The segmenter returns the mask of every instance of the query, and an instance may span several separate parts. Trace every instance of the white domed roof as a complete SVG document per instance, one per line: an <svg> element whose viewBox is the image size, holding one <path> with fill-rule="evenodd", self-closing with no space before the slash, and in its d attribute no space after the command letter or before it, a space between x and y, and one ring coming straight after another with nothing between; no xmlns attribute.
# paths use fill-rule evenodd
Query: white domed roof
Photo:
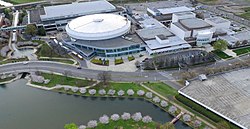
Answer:
<svg viewBox="0 0 250 129"><path fill-rule="evenodd" d="M95 15L90 15L79 17L75 19L68 23L66 30L69 36L73 37L71 38L86 40L99 40L108 39L120 36L128 32L130 28L130 21L128 20L124 17L119 15L111 14L93 14Z"/></svg>

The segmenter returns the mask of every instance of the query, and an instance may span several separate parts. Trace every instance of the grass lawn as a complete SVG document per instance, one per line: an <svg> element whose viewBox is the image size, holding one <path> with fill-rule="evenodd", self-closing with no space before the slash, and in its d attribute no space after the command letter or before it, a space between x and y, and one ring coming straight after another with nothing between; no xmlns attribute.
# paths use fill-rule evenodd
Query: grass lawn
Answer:
<svg viewBox="0 0 250 129"><path fill-rule="evenodd" d="M118 65L124 63L122 58L118 58L120 59L115 59L115 65Z"/></svg>
<svg viewBox="0 0 250 129"><path fill-rule="evenodd" d="M166 83L159 82L157 83L144 83L144 85L145 85L151 89L164 96L169 98L170 97L174 96L178 94L177 90L176 90L168 85L164 84Z"/></svg>
<svg viewBox="0 0 250 129"><path fill-rule="evenodd" d="M3 61L0 62L0 65L10 63L20 62L24 61L28 61L28 58L21 58L17 59L10 59Z"/></svg>
<svg viewBox="0 0 250 129"><path fill-rule="evenodd" d="M42 42L39 42L43 44L39 49L38 47L38 51L36 53L37 56L40 57L59 57L63 58L64 57L54 52L52 48L46 43Z"/></svg>
<svg viewBox="0 0 250 129"><path fill-rule="evenodd" d="M70 77L68 77L60 75L53 74L47 73L41 73L41 77L42 75L45 79L49 79L51 81L47 84L44 84L32 82L34 84L47 87L54 87L56 84L67 85L81 87L83 87L91 85L95 83L94 81L87 80L74 78Z"/></svg>
<svg viewBox="0 0 250 129"><path fill-rule="evenodd" d="M19 4L32 2L42 1L40 0L5 0L3 1L9 2L15 4Z"/></svg>
<svg viewBox="0 0 250 129"><path fill-rule="evenodd" d="M131 61L132 61L136 58L133 56L128 56L128 60Z"/></svg>
<svg viewBox="0 0 250 129"><path fill-rule="evenodd" d="M233 57L228 55L227 54L220 50L216 50L212 52L214 53L214 54L223 59L227 59Z"/></svg>
<svg viewBox="0 0 250 129"><path fill-rule="evenodd" d="M73 64L75 63L71 60L65 59L67 58L63 59L58 59L48 58L44 59L46 58L41 58L38 60L48 61L52 61L64 63L69 64Z"/></svg>
<svg viewBox="0 0 250 129"><path fill-rule="evenodd" d="M103 62L103 60L94 58L91 61L93 64L97 64L97 65L104 65L104 66L109 66L109 60L106 60ZM103 64L104 63L104 64Z"/></svg>
<svg viewBox="0 0 250 129"><path fill-rule="evenodd" d="M232 51L234 52L238 55L243 55L241 54L249 53L250 51L250 47L245 47L247 48L242 48L234 50Z"/></svg>
<svg viewBox="0 0 250 129"><path fill-rule="evenodd" d="M8 77L4 79L0 79L0 82L4 82L9 81L15 78L16 77Z"/></svg>
<svg viewBox="0 0 250 129"><path fill-rule="evenodd" d="M123 120L113 121L111 119L109 124L104 124L98 123L98 126L94 129L141 129L139 128L144 129L153 129L157 128L157 123L153 122L147 123L143 123L142 121L138 122L135 122L135 121L131 119L126 121Z"/></svg>

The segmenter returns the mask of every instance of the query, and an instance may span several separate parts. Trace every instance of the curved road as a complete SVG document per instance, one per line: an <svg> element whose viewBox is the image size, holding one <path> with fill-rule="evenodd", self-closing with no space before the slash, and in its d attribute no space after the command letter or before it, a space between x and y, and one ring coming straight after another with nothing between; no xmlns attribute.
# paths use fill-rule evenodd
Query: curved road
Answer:
<svg viewBox="0 0 250 129"><path fill-rule="evenodd" d="M68 73L68 75L77 77L86 78L84 77L90 78L97 79L98 72L99 73L103 71L100 71L83 68L78 70L75 66L53 62L43 61L29 61L29 63L28 64L24 64L21 62L17 63L13 63L2 65L0 67L0 73L13 73L39 71L45 71L58 73L65 74L63 73ZM157 72L153 71L147 72L114 72L110 71L112 78L113 81L132 82L143 82L150 81L163 80L167 81L170 79L168 79Z"/></svg>

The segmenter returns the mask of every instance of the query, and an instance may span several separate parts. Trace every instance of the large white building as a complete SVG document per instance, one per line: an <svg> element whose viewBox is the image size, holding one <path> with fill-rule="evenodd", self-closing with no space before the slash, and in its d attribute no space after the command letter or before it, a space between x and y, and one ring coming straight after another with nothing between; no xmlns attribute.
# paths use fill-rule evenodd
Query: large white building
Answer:
<svg viewBox="0 0 250 129"><path fill-rule="evenodd" d="M137 30L136 32L144 42L146 45L146 51L147 51L149 55L159 54L163 53L174 52L185 49L187 49L191 48L191 44L190 46L185 40L180 38L171 32L168 28L158 21L150 16L145 15L143 16L137 16L136 19L138 19L139 22L142 29Z"/></svg>
<svg viewBox="0 0 250 129"><path fill-rule="evenodd" d="M69 36L74 39L87 40L102 40L109 39L121 36L129 32L131 26L131 22L126 18L120 15L112 14L96 14L92 15L89 15L80 17L70 21L66 27L66 31Z"/></svg>
<svg viewBox="0 0 250 129"><path fill-rule="evenodd" d="M196 42L197 47L198 46L201 46L210 43L212 40L213 42L213 35L216 30L216 28L212 25L201 19L196 18L194 17L196 16L189 12L180 12L182 13L178 13L174 14L173 21L175 21L176 22L172 22L170 26L171 31L182 39Z"/></svg>

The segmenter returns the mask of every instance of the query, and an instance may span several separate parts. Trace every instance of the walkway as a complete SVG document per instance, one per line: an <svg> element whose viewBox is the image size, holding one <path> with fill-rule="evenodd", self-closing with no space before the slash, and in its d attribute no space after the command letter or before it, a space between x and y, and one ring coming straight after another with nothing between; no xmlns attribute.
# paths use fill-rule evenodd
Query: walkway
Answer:
<svg viewBox="0 0 250 129"><path fill-rule="evenodd" d="M158 93L150 88L146 86L142 83L139 84L149 91L161 98L167 101L172 103L174 106L178 107L181 111L182 112L190 114L193 116L195 116L195 114L194 114L191 112L187 110L173 101L170 100L164 96ZM208 122L197 116L196 115L197 118L198 119L203 122L209 126L213 128L217 128L215 126Z"/></svg>
<svg viewBox="0 0 250 129"><path fill-rule="evenodd" d="M225 53L230 56L234 57L238 57L236 56L238 55L231 50L227 49L223 51Z"/></svg>
<svg viewBox="0 0 250 129"><path fill-rule="evenodd" d="M176 116L170 123L171 124L173 124L179 120L183 114L184 114L186 113L182 112Z"/></svg>

